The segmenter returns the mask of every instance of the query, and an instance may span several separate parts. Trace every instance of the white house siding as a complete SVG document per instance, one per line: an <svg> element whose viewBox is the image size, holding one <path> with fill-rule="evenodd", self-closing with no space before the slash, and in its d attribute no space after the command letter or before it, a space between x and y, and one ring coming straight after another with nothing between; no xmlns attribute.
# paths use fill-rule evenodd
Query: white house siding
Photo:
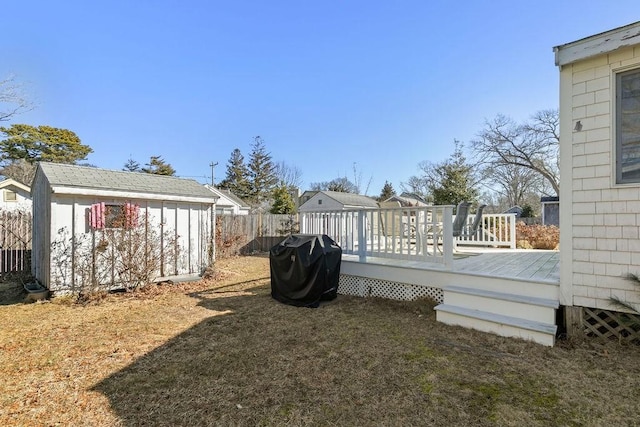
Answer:
<svg viewBox="0 0 640 427"><path fill-rule="evenodd" d="M615 51L561 66L560 76L561 176L560 221L561 227L561 304L600 308L613 308L610 301L612 296L634 303L640 303L640 296L635 285L624 277L629 273L640 273L640 184L616 185L615 180L615 76L617 72L640 67L640 47L626 47ZM582 126L581 130L574 130L578 120Z"/></svg>
<svg viewBox="0 0 640 427"><path fill-rule="evenodd" d="M30 211L32 208L32 204L31 199L29 193L21 189L13 187L14 188L6 188L0 189L0 209L5 210L11 211L15 210ZM15 194L15 200L8 200L7 193L11 192Z"/></svg>
<svg viewBox="0 0 640 427"><path fill-rule="evenodd" d="M314 195L301 206L299 210L301 212L312 212L323 211L340 210L344 209L343 204L332 198L327 196L320 192L319 192Z"/></svg>

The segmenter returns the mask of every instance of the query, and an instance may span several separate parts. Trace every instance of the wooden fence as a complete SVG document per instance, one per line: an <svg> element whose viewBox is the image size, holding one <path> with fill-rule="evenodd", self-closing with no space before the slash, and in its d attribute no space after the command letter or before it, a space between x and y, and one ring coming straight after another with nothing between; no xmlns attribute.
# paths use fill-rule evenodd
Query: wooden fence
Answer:
<svg viewBox="0 0 640 427"><path fill-rule="evenodd" d="M239 254L245 254L257 252L265 252L285 238L289 234L299 232L299 221L297 215L252 214L250 215L218 215L216 222L216 257L224 257Z"/></svg>
<svg viewBox="0 0 640 427"><path fill-rule="evenodd" d="M10 273L29 273L31 268L32 216L30 212L16 211L8 211L0 210L0 277Z"/></svg>

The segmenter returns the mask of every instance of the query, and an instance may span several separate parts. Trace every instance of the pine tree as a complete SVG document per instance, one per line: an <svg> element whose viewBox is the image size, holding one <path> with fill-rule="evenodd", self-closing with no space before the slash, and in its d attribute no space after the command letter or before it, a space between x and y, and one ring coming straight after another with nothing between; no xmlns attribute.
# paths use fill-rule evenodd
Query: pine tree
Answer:
<svg viewBox="0 0 640 427"><path fill-rule="evenodd" d="M294 214L296 210L295 203L289 191L287 186L285 184L281 184L273 190L273 203L269 213L276 214Z"/></svg>
<svg viewBox="0 0 640 427"><path fill-rule="evenodd" d="M147 173L151 174L172 176L175 175L175 169L160 156L150 156L150 162L146 164L147 168L142 168L141 171Z"/></svg>
<svg viewBox="0 0 640 427"><path fill-rule="evenodd" d="M0 133L7 137L0 141L0 160L7 162L22 159L32 164L41 161L59 163L77 164L77 162L85 159L93 150L87 145L82 144L80 138L70 130L43 125L37 127L24 124L13 124L8 128L0 126Z"/></svg>
<svg viewBox="0 0 640 427"><path fill-rule="evenodd" d="M378 198L378 201L384 201L397 194L393 188L392 184L387 181L385 181L385 183Z"/></svg>
<svg viewBox="0 0 640 427"><path fill-rule="evenodd" d="M136 172L140 172L141 170L140 164L138 162L131 158L129 158L126 162L123 167L123 171Z"/></svg>
<svg viewBox="0 0 640 427"><path fill-rule="evenodd" d="M264 142L260 136L256 136L252 145L252 150L248 166L249 172L250 194L250 199L255 205L259 205L270 197L274 188L277 183L277 179L275 167L270 155L266 150Z"/></svg>
<svg viewBox="0 0 640 427"><path fill-rule="evenodd" d="M249 171L244 161L244 158L240 150L237 148L232 151L230 158L227 163L226 175L224 179L220 182L219 186L229 190L237 196L243 199L248 199L250 195L249 175Z"/></svg>
<svg viewBox="0 0 640 427"><path fill-rule="evenodd" d="M433 177L437 177L437 179L432 179L428 186L433 196L433 200L434 204L442 204L457 205L460 201L475 202L478 197L478 191L475 187L475 182L472 165L468 164L462 150L462 145L459 141L455 141L455 148L454 152L448 160L433 167Z"/></svg>

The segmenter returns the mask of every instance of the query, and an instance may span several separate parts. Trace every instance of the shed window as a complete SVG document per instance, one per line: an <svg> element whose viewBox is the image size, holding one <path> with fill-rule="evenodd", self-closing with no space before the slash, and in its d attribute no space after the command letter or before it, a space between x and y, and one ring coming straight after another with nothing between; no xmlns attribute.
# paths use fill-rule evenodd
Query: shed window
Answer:
<svg viewBox="0 0 640 427"><path fill-rule="evenodd" d="M15 191L5 189L4 192L4 201L7 202L13 202L17 201L17 195Z"/></svg>
<svg viewBox="0 0 640 427"><path fill-rule="evenodd" d="M116 228L131 228L138 225L139 210L139 206L131 203L119 204L113 204L97 203L91 206L90 213L90 225L93 229Z"/></svg>
<svg viewBox="0 0 640 427"><path fill-rule="evenodd" d="M621 73L616 76L616 183L640 183L640 70L633 70L628 72Z"/></svg>

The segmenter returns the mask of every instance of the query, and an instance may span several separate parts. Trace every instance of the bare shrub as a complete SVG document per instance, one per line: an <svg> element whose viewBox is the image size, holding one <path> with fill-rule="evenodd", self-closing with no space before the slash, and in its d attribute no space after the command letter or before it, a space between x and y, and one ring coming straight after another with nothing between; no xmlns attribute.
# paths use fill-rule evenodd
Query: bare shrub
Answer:
<svg viewBox="0 0 640 427"><path fill-rule="evenodd" d="M216 216L216 230L215 234L216 246L216 258L225 258L237 255L239 254L241 249L247 242L247 236L242 226L241 217L230 217Z"/></svg>
<svg viewBox="0 0 640 427"><path fill-rule="evenodd" d="M527 249L544 249L557 250L559 247L559 228L552 225L528 225L523 222L518 222L516 225L516 240L518 248Z"/></svg>
<svg viewBox="0 0 640 427"><path fill-rule="evenodd" d="M116 228L94 229L87 233L72 237L66 227L58 230L58 237L52 244L52 257L55 261L53 267L52 277L57 289L80 296L105 290L116 289L134 290L150 283L159 277L167 274L165 267L171 268L178 262L180 250L176 237L170 230L163 230L145 215L135 224Z"/></svg>

